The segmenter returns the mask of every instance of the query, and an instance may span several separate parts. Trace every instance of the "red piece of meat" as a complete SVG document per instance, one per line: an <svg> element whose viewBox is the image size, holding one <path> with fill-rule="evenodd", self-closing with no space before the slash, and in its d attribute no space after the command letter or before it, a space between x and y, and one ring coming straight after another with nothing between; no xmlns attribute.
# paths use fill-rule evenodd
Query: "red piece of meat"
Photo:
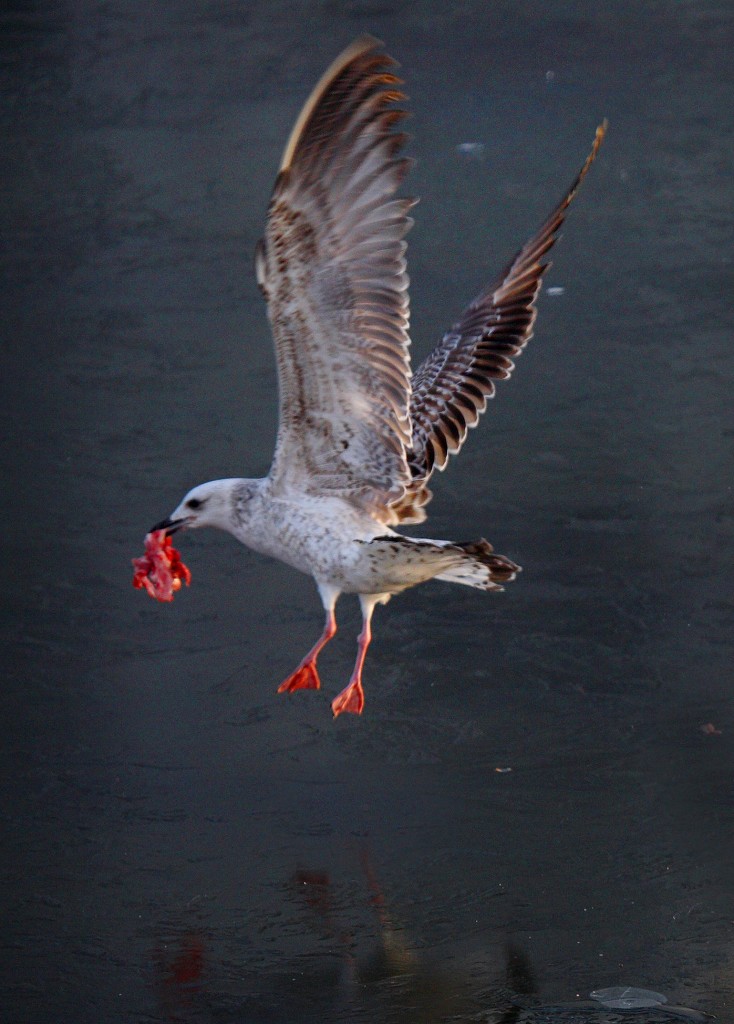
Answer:
<svg viewBox="0 0 734 1024"><path fill-rule="evenodd" d="M151 597L164 602L173 601L174 592L180 589L182 581L188 586L191 579L191 573L181 559L179 552L173 547L172 540L162 529L145 535L145 552L142 557L131 559L134 567L133 587L140 589L145 589Z"/></svg>

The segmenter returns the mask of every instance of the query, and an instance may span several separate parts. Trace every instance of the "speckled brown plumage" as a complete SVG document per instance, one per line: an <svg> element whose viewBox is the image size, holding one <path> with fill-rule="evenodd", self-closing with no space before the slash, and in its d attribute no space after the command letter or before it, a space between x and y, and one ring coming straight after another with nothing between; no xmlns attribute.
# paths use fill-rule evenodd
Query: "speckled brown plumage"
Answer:
<svg viewBox="0 0 734 1024"><path fill-rule="evenodd" d="M257 278L266 297L276 348L280 387L280 428L271 478L278 487L297 486L310 493L342 494L388 522L390 502L402 496L411 480L405 453L410 442L407 278L403 237L412 223L407 215L413 200L392 198L408 169L409 161L398 155L405 137L394 129L406 114L395 105L404 99L390 58L378 52L376 41L364 36L345 51L315 89L288 142L270 204L266 234L256 253Z"/></svg>
<svg viewBox="0 0 734 1024"><path fill-rule="evenodd" d="M269 209L267 231L256 252L257 279L266 297L275 342L280 386L280 431L271 478L285 487L297 486L311 493L339 494L361 505L386 524L421 522L431 493L426 486L435 468L444 469L450 455L457 453L494 393L496 380L509 378L518 355L531 336L537 312L535 302L548 263L541 261L554 242L567 210L603 139L605 124L598 129L592 150L574 183L540 229L518 253L495 284L480 294L411 377L409 368L408 303L404 237L412 222L407 214L414 200L393 198L410 164L400 153L405 137L397 128L405 115L394 63L371 37L361 37L334 62L312 93L287 143Z"/></svg>
<svg viewBox="0 0 734 1024"><path fill-rule="evenodd" d="M596 155L606 130L606 121L597 130L591 152L569 190L541 227L516 255L494 285L482 291L413 374L410 409L412 424L412 447L408 455L413 482L400 506L402 522L420 521L422 508L431 497L426 485L435 469L444 470L450 455L458 453L472 427L476 426L495 390L495 381L508 379L514 368L514 361L532 336L537 313L536 301L544 274L551 264L542 260L554 243L569 206Z"/></svg>

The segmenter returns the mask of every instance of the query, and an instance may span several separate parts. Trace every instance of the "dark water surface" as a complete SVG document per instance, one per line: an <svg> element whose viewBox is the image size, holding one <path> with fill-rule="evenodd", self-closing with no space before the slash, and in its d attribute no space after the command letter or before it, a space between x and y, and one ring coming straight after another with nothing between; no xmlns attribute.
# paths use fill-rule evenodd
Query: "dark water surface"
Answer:
<svg viewBox="0 0 734 1024"><path fill-rule="evenodd" d="M734 8L719 1L379 3L9 1L2 6L3 419L7 428L2 629L9 657L3 685L3 1021L16 1022L249 1022L665 1020L666 1014L611 1015L528 1009L585 1000L591 990L625 983L664 992L672 1003L734 1021L734 771L732 543L732 168ZM420 356L552 207L584 158L600 118L610 117L610 135L572 213L548 283L535 338L460 458L437 483L427 536L488 537L526 570L500 597L434 584L406 594L376 615L364 717L331 720L328 701L349 677L359 619L351 602L340 605L342 631L322 660L325 692L279 699L273 691L318 635L323 617L312 583L212 532L181 540L195 582L172 606L158 606L130 588L130 562L146 532L195 482L267 471L275 430L274 364L265 313L250 266L274 175L289 128L311 86L340 48L364 29L379 34L402 63L415 113L411 190L422 196L410 249L415 349Z"/></svg>

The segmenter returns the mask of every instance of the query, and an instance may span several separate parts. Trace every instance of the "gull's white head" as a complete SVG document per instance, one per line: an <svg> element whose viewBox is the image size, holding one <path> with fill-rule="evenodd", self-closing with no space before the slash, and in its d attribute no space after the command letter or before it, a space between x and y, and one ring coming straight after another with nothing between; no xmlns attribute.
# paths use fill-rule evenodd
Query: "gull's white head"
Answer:
<svg viewBox="0 0 734 1024"><path fill-rule="evenodd" d="M164 529L169 535L179 530L210 526L231 532L241 525L247 513L247 507L258 488L259 481L235 478L211 481L201 484L189 491L178 506L169 517L152 528L151 532Z"/></svg>

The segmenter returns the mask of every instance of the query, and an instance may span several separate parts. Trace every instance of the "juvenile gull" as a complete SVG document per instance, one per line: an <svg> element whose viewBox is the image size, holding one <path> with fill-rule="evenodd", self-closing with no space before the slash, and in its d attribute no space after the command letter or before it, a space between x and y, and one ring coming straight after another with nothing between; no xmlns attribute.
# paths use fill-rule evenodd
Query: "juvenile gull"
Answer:
<svg viewBox="0 0 734 1024"><path fill-rule="evenodd" d="M457 453L495 391L495 380L508 378L532 331L545 262L568 208L604 137L606 122L597 129L591 152L568 192L534 236L520 250L495 283L480 293L422 364L411 374L409 355L409 310L404 238L412 223L407 213L417 200L394 197L411 163L401 153L406 137L398 128L406 115L393 62L374 38L364 35L351 44L328 69L304 106L287 143L269 207L265 235L255 250L256 275L267 303L277 359L280 419L274 461L266 479L218 479L193 488L169 517L152 529L168 531L207 526L222 528L254 550L279 559L314 577L326 612L324 632L278 692L320 687L316 657L336 632L335 603L342 592L358 594L364 619L350 684L332 701L333 714L362 712L364 700L361 678L374 608L409 587L434 579L498 592L520 569L484 540L464 543L403 537L392 527L424 521L431 475Z"/></svg>

